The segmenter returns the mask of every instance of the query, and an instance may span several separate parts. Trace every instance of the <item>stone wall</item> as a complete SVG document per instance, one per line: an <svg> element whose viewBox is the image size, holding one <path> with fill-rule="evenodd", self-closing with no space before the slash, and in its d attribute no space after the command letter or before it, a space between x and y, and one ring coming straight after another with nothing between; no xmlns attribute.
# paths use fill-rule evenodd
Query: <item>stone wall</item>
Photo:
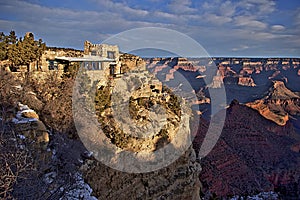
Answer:
<svg viewBox="0 0 300 200"><path fill-rule="evenodd" d="M82 57L83 55L83 51L74 49L65 48L61 48L49 47L44 52L41 58L41 62L38 64L42 67L38 70L43 71L49 71L49 61L54 60L55 60L55 57L59 57L63 56L70 57ZM59 64L58 63L57 69L62 70L63 70L63 65ZM34 72L37 69L32 68ZM36 62L35 65L33 62L33 66L36 66Z"/></svg>
<svg viewBox="0 0 300 200"><path fill-rule="evenodd" d="M50 61L54 61L55 59L55 57L59 57L63 56L68 57L82 57L83 55L83 51L74 49L66 48L60 48L52 47L48 47L44 52L41 57L40 61L35 61L31 63L30 64L30 71L43 71L43 72L51 70L49 68L50 63L48 62ZM63 64L56 63L52 63L56 66L52 69L63 70L64 66ZM27 72L27 66L23 65L25 66L19 66L17 70L19 72Z"/></svg>
<svg viewBox="0 0 300 200"><path fill-rule="evenodd" d="M84 46L84 54L87 55L94 55L102 57L114 59L117 61L118 61L119 57L119 49L117 45L99 44L92 44L91 42L87 41L85 41ZM110 51L113 54L115 55L110 55Z"/></svg>
<svg viewBox="0 0 300 200"><path fill-rule="evenodd" d="M36 71L30 72L30 74L29 76L34 79L39 81L40 82L46 81L47 78L51 77L61 79L62 75L63 75L63 71L61 70L53 70L49 71ZM22 81L23 80L26 78L27 72L15 72L11 74L17 78L17 79Z"/></svg>

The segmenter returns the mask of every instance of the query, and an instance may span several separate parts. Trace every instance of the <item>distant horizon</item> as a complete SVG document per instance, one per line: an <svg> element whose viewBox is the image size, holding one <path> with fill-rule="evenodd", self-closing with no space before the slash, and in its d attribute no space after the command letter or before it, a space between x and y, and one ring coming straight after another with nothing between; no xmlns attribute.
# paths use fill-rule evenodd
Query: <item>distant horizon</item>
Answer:
<svg viewBox="0 0 300 200"><path fill-rule="evenodd" d="M278 58L282 59L280 58L286 59L284 58L289 59L289 58L292 59L300 59L300 56L296 57L282 56L267 56L261 57L263 56L208 56L211 58L263 58L261 59L266 58ZM172 56L174 57L170 56L164 57L157 56L151 57L139 56L142 58L167 58L180 57L182 56ZM181 57L184 58L202 58L202 57ZM206 57L203 57L203 59L204 58Z"/></svg>
<svg viewBox="0 0 300 200"><path fill-rule="evenodd" d="M208 57L215 58L295 58L300 59L300 55L298 56L286 56L288 55L282 56L278 55L268 56L256 56L242 55L238 56L222 55L211 55ZM136 55L142 58L166 58L179 57L183 57L185 56L175 56L177 55L172 56L166 55L168 56L162 55L149 56L147 55L140 55L130 52L125 52L119 51L122 53L126 53ZM84 49L80 48L67 47L59 46L47 46L47 48L58 48L71 49L75 50L84 51ZM198 58L200 57L184 57L186 58Z"/></svg>

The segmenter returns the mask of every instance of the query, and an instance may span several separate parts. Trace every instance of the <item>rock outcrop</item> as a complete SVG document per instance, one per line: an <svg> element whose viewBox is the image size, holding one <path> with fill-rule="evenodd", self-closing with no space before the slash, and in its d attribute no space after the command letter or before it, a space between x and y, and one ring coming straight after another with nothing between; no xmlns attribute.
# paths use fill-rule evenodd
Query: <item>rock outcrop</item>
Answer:
<svg viewBox="0 0 300 200"><path fill-rule="evenodd" d="M239 77L238 80L238 85L245 86L253 87L257 85L255 84L253 79L250 77Z"/></svg>
<svg viewBox="0 0 300 200"><path fill-rule="evenodd" d="M29 138L32 141L38 145L39 145L44 149L46 148L48 143L49 143L49 135L46 127L43 122L39 120L39 117L37 113L33 110L32 110L26 105L19 103L18 106L18 111L15 117L15 118L12 119L12 123L14 124L13 128L20 134L25 136L25 138Z"/></svg>
<svg viewBox="0 0 300 200"><path fill-rule="evenodd" d="M132 72L124 75L121 79L115 80L114 90L111 94L111 102L107 102L106 109L99 114L99 121L102 125L105 133L114 143L116 145L121 148L138 152L142 150L149 151L154 151L158 142L164 140L168 142L172 141L177 133L181 130L181 124L185 124L188 123L189 111L184 109L185 107L185 103L175 96L170 89L163 87L161 82L156 79L146 71L142 72ZM97 99L96 108L102 107L103 102ZM180 146L182 141L178 141L174 146ZM187 135L189 130L185 128ZM100 93L104 89L100 89Z"/></svg>
<svg viewBox="0 0 300 200"><path fill-rule="evenodd" d="M102 136L90 126L81 126L80 134L81 140L90 142L95 148L91 150L95 158L82 167L85 178L93 190L93 194L100 199L199 199L200 184L199 179L200 166L196 159L195 151L190 147L190 134L189 120L191 116L191 111L183 100L176 96L170 89L163 87L161 82L147 71L139 70L135 59L133 57L132 70L124 74L121 78L113 80L110 87L103 87L98 89L95 100L95 110L97 121L103 132ZM78 114L74 113L76 124L91 123L91 119L79 110ZM100 151L102 145L106 146L104 151ZM110 144L109 148L104 144Z"/></svg>
<svg viewBox="0 0 300 200"><path fill-rule="evenodd" d="M85 175L85 179L93 189L93 194L99 198L97 199L113 199L117 200L128 199L186 199L199 200L200 184L199 178L197 175L200 171L199 163L196 162L196 157L193 149L190 149L171 165L153 172L138 174L132 174L119 171L110 168L96 161L89 162L84 166L82 167Z"/></svg>
<svg viewBox="0 0 300 200"><path fill-rule="evenodd" d="M127 54L125 53L120 55L119 60L121 64L121 66L123 73L132 70L145 70L146 65L144 60L138 56L133 55L131 54Z"/></svg>
<svg viewBox="0 0 300 200"><path fill-rule="evenodd" d="M284 83L280 81L273 81L273 86L270 88L268 93L263 99L257 100L251 103L247 103L246 105L254 109L258 110L260 114L264 116L264 117L273 121L280 125L285 125L286 123L289 119L289 115L299 115L300 113L300 96L286 88Z"/></svg>
<svg viewBox="0 0 300 200"><path fill-rule="evenodd" d="M182 70L188 72L196 72L199 70L203 70L203 66L198 66L193 63L193 61L186 58L180 57L175 57L173 58L166 58L164 59L160 58L150 59L146 60L147 66L148 69L155 75L163 70L166 70L162 73L165 74L165 80L168 81L174 79L174 75L176 71Z"/></svg>

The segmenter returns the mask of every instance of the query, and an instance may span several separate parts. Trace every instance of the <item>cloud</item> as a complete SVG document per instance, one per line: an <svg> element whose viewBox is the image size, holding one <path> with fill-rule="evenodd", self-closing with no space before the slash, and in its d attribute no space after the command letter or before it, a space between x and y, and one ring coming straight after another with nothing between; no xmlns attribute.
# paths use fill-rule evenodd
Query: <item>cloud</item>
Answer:
<svg viewBox="0 0 300 200"><path fill-rule="evenodd" d="M237 5L239 8L244 10L242 12L247 15L262 16L262 15L264 16L273 12L276 10L276 4L274 0L241 0Z"/></svg>
<svg viewBox="0 0 300 200"><path fill-rule="evenodd" d="M271 26L271 29L274 31L284 31L285 30L285 26L281 25L275 25Z"/></svg>
<svg viewBox="0 0 300 200"><path fill-rule="evenodd" d="M237 5L236 3L232 3L232 2L228 0L226 1L214 0L210 0L212 1L207 1L202 4L201 7L204 12L204 13L215 14L221 16L231 17L232 16L236 13L236 9Z"/></svg>
<svg viewBox="0 0 300 200"><path fill-rule="evenodd" d="M184 18L184 17L178 15L165 12L157 11L156 11L152 14L151 18L154 19L155 19L159 21L169 21L174 23L178 23L186 21Z"/></svg>
<svg viewBox="0 0 300 200"><path fill-rule="evenodd" d="M232 21L232 18L231 17L221 16L214 14L207 14L204 16L207 21L213 23L213 24L224 25L224 24Z"/></svg>
<svg viewBox="0 0 300 200"><path fill-rule="evenodd" d="M243 16L239 16L234 19L235 23L236 26L240 26L249 28L254 29L265 29L269 26L267 24L261 21L259 21L255 19L253 18L255 17Z"/></svg>
<svg viewBox="0 0 300 200"><path fill-rule="evenodd" d="M48 7L38 3L41 1L33 0L37 3L31 3L18 0L0 1L0 23L1 31L9 32L12 29L16 30L18 36L23 36L25 32L30 31L34 32L37 38L41 37L49 46L63 46L77 48L82 48L84 40L89 40L93 42L99 43L106 39L110 36L132 28L155 26L169 28L176 30L189 35L199 42L213 54L228 54L250 53L254 50L256 54L263 53L265 48L276 49L276 52L297 54L287 49L291 48L299 50L300 40L299 41L300 9L288 10L289 14L280 14L290 21L278 23L274 18L276 7L274 1L266 0L242 0L238 2L233 0L214 0L203 2L187 0L181 1L177 0L173 1L169 4L161 3L156 0L147 0L148 2L152 1L156 1L155 8L143 10L152 5L140 3L136 0L134 2L127 0L110 1L106 0L88 0L93 6L91 9L81 8L76 9L80 3L72 8L68 8Z"/></svg>
<svg viewBox="0 0 300 200"><path fill-rule="evenodd" d="M92 0L92 2L94 2L99 5L99 8L103 9L101 10L109 11L113 13L119 13L125 16L136 17L144 17L148 15L149 13L149 11L140 9L136 9L132 8L126 4L124 3L115 2L110 0Z"/></svg>
<svg viewBox="0 0 300 200"><path fill-rule="evenodd" d="M230 1L226 1L220 5L219 9L220 15L229 17L233 16L236 12L236 5Z"/></svg>
<svg viewBox="0 0 300 200"><path fill-rule="evenodd" d="M294 19L295 24L299 26L300 24L300 8L298 8L297 7L296 12Z"/></svg>
<svg viewBox="0 0 300 200"><path fill-rule="evenodd" d="M243 0L239 1L225 0L227 1L219 0L209 0L211 1L206 1L202 4L202 8L205 12L217 14L223 16L251 16L254 18L260 18L261 16L265 16L275 11L276 5L275 1L271 0Z"/></svg>
<svg viewBox="0 0 300 200"><path fill-rule="evenodd" d="M233 48L232 47L232 51L238 51L245 50L251 48L247 45L240 45L240 46Z"/></svg>
<svg viewBox="0 0 300 200"><path fill-rule="evenodd" d="M192 2L190 1L192 0L172 0L168 5L169 10L173 13L180 14L185 14L192 13L197 11L197 9L191 7Z"/></svg>
<svg viewBox="0 0 300 200"><path fill-rule="evenodd" d="M83 11L60 8L51 8L35 4L22 1L10 0L12 1L2 2L0 4L0 12L3 15L12 15L13 13L14 20L4 20L0 21L0 26L6 29L1 31L9 31L12 29L16 30L18 36L22 36L26 31L32 31L41 37L51 46L60 46L81 47L85 39L97 42L101 42L108 35L114 34L131 28L153 26L161 26L161 23L152 23L144 21L140 21L136 20L132 21L126 19L116 12L104 11L100 12L94 11ZM142 11L135 12L125 7L126 12L135 15L144 15ZM16 12L17 7L23 9L20 9Z"/></svg>
<svg viewBox="0 0 300 200"><path fill-rule="evenodd" d="M236 26L251 30L260 30L268 28L268 24L265 20L269 14L275 11L275 2L271 0L243 0L236 2L228 0L224 1L220 0L212 0L204 2L201 6L202 7L205 18L202 20L206 20L207 22L219 25L231 23L227 25L232 25L232 27L236 27Z"/></svg>

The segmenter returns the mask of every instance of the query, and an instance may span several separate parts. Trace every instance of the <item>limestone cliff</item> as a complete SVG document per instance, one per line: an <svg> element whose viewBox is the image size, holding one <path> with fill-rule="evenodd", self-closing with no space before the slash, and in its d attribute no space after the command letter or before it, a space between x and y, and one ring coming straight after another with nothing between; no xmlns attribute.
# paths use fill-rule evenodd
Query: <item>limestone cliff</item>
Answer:
<svg viewBox="0 0 300 200"><path fill-rule="evenodd" d="M89 126L80 133L82 141L89 141L96 145L111 144L106 152L100 151L101 147L92 149L95 159L90 160L82 169L85 178L94 191L94 195L101 199L199 199L200 184L198 176L200 171L200 166L196 159L195 151L187 144L190 139L190 122L191 112L184 100L174 94L171 89L162 86L162 83L146 70L144 71L139 68L140 58L126 55L119 60L130 70L119 78L111 81L109 85L98 89L95 99L95 112L103 134L99 138L99 133ZM79 111L78 118L80 123L91 123L91 118L85 116ZM132 159L123 159L130 153ZM106 159L108 163L103 163L101 159ZM166 163L170 158L174 160ZM163 153L161 157L157 152Z"/></svg>
<svg viewBox="0 0 300 200"><path fill-rule="evenodd" d="M120 55L119 60L121 64L122 71L125 72L132 70L145 70L145 67L146 65L144 60L138 56L137 56L130 54L125 53Z"/></svg>
<svg viewBox="0 0 300 200"><path fill-rule="evenodd" d="M285 125L288 120L290 115L299 115L300 113L300 98L297 94L286 88L283 82L279 81L273 81L273 86L270 88L268 94L262 99L254 101L256 102L247 103L246 105L259 111L261 115L265 116L264 117L273 121L280 125Z"/></svg>
<svg viewBox="0 0 300 200"><path fill-rule="evenodd" d="M94 195L101 199L112 199L116 200L131 199L179 199L177 200L186 199L199 199L200 185L198 175L200 171L199 163L196 162L196 157L193 149L190 149L177 160L169 166L150 173L132 174L119 171L108 167L95 160L88 162L82 169L84 172L86 181L90 184L94 191Z"/></svg>

